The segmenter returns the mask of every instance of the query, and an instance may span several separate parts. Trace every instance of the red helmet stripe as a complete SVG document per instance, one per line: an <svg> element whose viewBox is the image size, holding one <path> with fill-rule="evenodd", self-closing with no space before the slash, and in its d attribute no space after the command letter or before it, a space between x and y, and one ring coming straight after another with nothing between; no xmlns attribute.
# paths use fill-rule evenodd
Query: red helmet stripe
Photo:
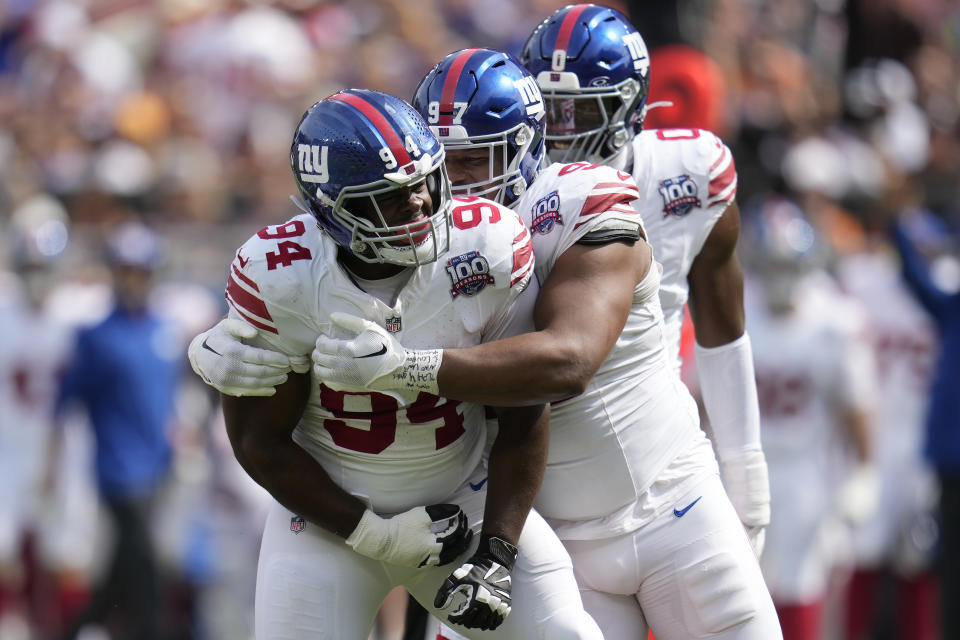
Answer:
<svg viewBox="0 0 960 640"><path fill-rule="evenodd" d="M472 54L478 50L477 48L472 48L461 51L454 60L450 66L449 71L444 81L440 103L439 125L444 126L449 126L453 124L453 112L454 108L453 104L457 85L463 69L468 61Z"/></svg>
<svg viewBox="0 0 960 640"><path fill-rule="evenodd" d="M400 167L410 163L411 159L399 135L381 113L370 103L355 94L340 92L329 97L328 99L345 102L359 111L372 123L384 139Z"/></svg>
<svg viewBox="0 0 960 640"><path fill-rule="evenodd" d="M569 44L570 37L573 29L581 13L591 5L587 4L580 4L573 7L565 17L560 27L554 49L555 50L561 49L566 51Z"/></svg>

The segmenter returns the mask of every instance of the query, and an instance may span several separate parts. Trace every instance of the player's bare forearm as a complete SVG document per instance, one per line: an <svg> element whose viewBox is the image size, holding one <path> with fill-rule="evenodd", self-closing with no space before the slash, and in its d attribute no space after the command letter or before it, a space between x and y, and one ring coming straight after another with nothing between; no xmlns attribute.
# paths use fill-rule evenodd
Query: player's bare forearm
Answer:
<svg viewBox="0 0 960 640"><path fill-rule="evenodd" d="M535 310L536 331L463 349L445 349L438 377L439 393L446 397L498 406L520 406L550 402L581 393L612 349L625 324L632 303L634 289L651 263L649 245L642 241L632 244L616 242L598 246L575 245L567 250L554 266L538 297Z"/></svg>
<svg viewBox="0 0 960 640"><path fill-rule="evenodd" d="M236 457L246 472L284 506L304 518L345 538L354 530L364 512L364 505L333 482L319 463L291 439L291 434L303 412L310 389L310 375L291 374L286 383L278 386L276 395L269 397L237 397L222 395L223 408L228 435Z"/></svg>
<svg viewBox="0 0 960 640"><path fill-rule="evenodd" d="M715 347L730 343L743 335L745 328L743 304L743 275L742 268L736 253L736 246L739 233L739 209L734 202L727 209L717 222L691 266L688 276L690 291L690 311L698 344L705 347Z"/></svg>
<svg viewBox="0 0 960 640"><path fill-rule="evenodd" d="M549 407L540 405L535 407L510 408L498 411L500 426L497 437L491 449L488 467L488 485L484 516L483 533L498 536L517 546L523 525L536 497L544 474L549 442Z"/></svg>

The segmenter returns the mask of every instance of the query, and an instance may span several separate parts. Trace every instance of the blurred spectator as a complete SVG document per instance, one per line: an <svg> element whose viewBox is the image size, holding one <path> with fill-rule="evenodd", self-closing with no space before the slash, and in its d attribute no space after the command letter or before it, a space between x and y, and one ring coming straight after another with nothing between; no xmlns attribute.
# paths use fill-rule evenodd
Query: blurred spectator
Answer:
<svg viewBox="0 0 960 640"><path fill-rule="evenodd" d="M88 607L73 623L64 637L73 639L86 625L116 623L114 613L122 614L119 637L140 640L160 638L160 586L150 518L159 492L169 472L175 388L181 359L174 327L146 310L153 275L160 258L159 240L153 232L138 224L128 223L109 231L105 257L113 275L114 309L103 322L78 332L74 356L67 370L58 401L60 408L73 398L81 402L89 414L95 440L97 487L113 521L114 547L109 566Z"/></svg>
<svg viewBox="0 0 960 640"><path fill-rule="evenodd" d="M957 391L960 387L960 288L955 280L951 290L938 283L934 273L920 249L924 242L929 248L931 239L942 244L942 232L931 228L929 221L937 219L916 210L902 213L900 222L894 225L894 239L902 259L904 277L911 290L939 330L941 342L931 388L930 405L927 415L925 453L936 471L940 485L939 517L940 521L939 551L936 566L940 579L941 631L943 639L960 637L960 612L956 605L960 600L960 395ZM947 259L956 262L956 255ZM951 249L956 252L955 242Z"/></svg>
<svg viewBox="0 0 960 640"><path fill-rule="evenodd" d="M863 312L855 303L840 296L825 270L825 246L796 204L780 196L770 196L746 209L744 261L756 286L748 288L747 321L753 341L763 445L770 473L771 515L761 566L779 615L785 640L818 640L824 632L828 589L832 570L843 557L838 555L840 522L860 522L872 512L876 500L874 473L870 465L869 413L875 399L873 359L863 334ZM844 456L845 447L851 445L853 456Z"/></svg>
<svg viewBox="0 0 960 640"><path fill-rule="evenodd" d="M24 637L28 622L38 612L30 610L39 604L31 601L31 583L36 584L38 576L37 542L41 527L40 495L44 455L51 432L53 409L59 377L69 355L70 330L44 312L44 302L52 285L56 264L63 256L69 240L69 220L62 204L47 194L35 194L16 207L4 234L9 247L11 272L0 287L0 329L4 337L0 344L0 467L3 475L0 484L0 637Z"/></svg>
<svg viewBox="0 0 960 640"><path fill-rule="evenodd" d="M836 270L843 289L862 304L868 313L871 340L878 368L878 397L874 414L875 458L881 482L880 509L854 532L855 570L848 584L844 639L865 640L879 636L886 629L889 639L937 640L939 627L935 580L933 576L933 552L937 534L935 519L936 481L922 454L925 415L928 407L928 393L937 343L936 328L902 282L893 247L888 243L880 209L875 208L866 225L863 248L841 258Z"/></svg>

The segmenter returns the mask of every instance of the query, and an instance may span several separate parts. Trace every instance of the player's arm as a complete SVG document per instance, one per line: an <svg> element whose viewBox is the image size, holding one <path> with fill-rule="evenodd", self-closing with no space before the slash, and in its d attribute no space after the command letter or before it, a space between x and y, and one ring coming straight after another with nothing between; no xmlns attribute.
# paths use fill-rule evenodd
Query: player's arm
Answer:
<svg viewBox="0 0 960 640"><path fill-rule="evenodd" d="M574 244L559 257L540 292L534 308L535 331L464 348L436 350L407 350L382 327L348 318L332 320L359 335L349 342L321 337L313 354L314 369L320 379L344 382L345 373L356 375L368 386L379 389L414 388L450 398L496 406L523 406L550 402L581 393L613 347L623 327L632 305L635 287L646 276L653 263L650 246L641 237L598 244ZM386 351L381 357L358 359L356 353L369 354L382 344Z"/></svg>
<svg viewBox="0 0 960 640"><path fill-rule="evenodd" d="M934 282L930 274L930 268L922 254L916 247L909 236L902 222L897 222L892 227L891 231L894 243L901 257L903 277L912 292L923 307L939 322L943 318L945 309L949 307L951 296L939 288Z"/></svg>
<svg viewBox="0 0 960 640"><path fill-rule="evenodd" d="M598 245L575 243L560 256L542 288L534 310L536 331L464 349L445 349L437 380L439 393L448 397L503 406L553 401L581 393L611 350L622 330L631 307L635 287L651 265L651 249L644 240L633 242L614 242Z"/></svg>
<svg viewBox="0 0 960 640"><path fill-rule="evenodd" d="M500 409L496 412L501 425L490 452L488 467L488 485L481 536L477 551L448 577L438 591L434 601L434 605L446 613L449 620L469 628L494 629L506 618L511 608L511 572L517 558L520 534L543 478L548 448L549 412L542 404L536 406Z"/></svg>
<svg viewBox="0 0 960 640"><path fill-rule="evenodd" d="M275 395L268 397L237 397L222 395L222 402L228 436L237 459L247 473L285 507L309 521L346 539L346 543L359 553L378 560L413 567L444 564L453 560L468 546L471 536L465 516L457 505L433 505L415 508L389 519L381 518L334 482L319 463L292 439L292 433L304 410L310 391L310 375L291 374L286 382L277 387Z"/></svg>
<svg viewBox="0 0 960 640"><path fill-rule="evenodd" d="M484 514L483 534L498 536L516 546L528 513L531 509L543 477L548 449L549 409L544 405L496 409L500 427L489 454L488 471L488 489Z"/></svg>
<svg viewBox="0 0 960 640"><path fill-rule="evenodd" d="M757 555L762 551L762 530L769 522L769 487L766 463L761 449L759 411L751 345L745 329L743 302L743 272L736 253L736 246L739 233L739 208L733 201L717 221L692 265L688 277L690 292L689 306L696 337L695 352L701 392L726 490L741 520L747 529Z"/></svg>
<svg viewBox="0 0 960 640"><path fill-rule="evenodd" d="M277 386L275 395L268 397L237 397L222 395L222 402L227 431L235 456L246 472L284 506L309 521L345 538L355 529L365 510L363 503L336 485L318 462L292 439L292 433L304 410L310 389L310 376L301 374L291 374L286 382Z"/></svg>

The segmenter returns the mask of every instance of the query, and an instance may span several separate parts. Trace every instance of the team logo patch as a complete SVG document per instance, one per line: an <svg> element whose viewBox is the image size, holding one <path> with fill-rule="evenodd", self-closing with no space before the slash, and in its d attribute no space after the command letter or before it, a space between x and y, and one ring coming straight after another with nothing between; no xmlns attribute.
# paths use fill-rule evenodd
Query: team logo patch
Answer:
<svg viewBox="0 0 960 640"><path fill-rule="evenodd" d="M446 269L452 281L451 296L455 298L460 295L469 296L477 295L487 285L495 282L489 271L489 263L477 250L450 258L447 263Z"/></svg>
<svg viewBox="0 0 960 640"><path fill-rule="evenodd" d="M306 522L303 517L297 516L292 516L290 524L290 529L293 533L298 534L306 529Z"/></svg>
<svg viewBox="0 0 960 640"><path fill-rule="evenodd" d="M531 208L531 232L534 234L538 233L545 235L549 233L553 230L555 225L563 225L563 218L559 211L559 197L557 191L554 191L537 201Z"/></svg>
<svg viewBox="0 0 960 640"><path fill-rule="evenodd" d="M697 193L697 184L686 174L662 180L658 190L664 201L664 217L671 215L679 217L687 215L693 208L702 206Z"/></svg>
<svg viewBox="0 0 960 640"><path fill-rule="evenodd" d="M402 327L401 322L401 318L397 316L387 318L385 323L385 327L388 331L392 333L396 333L400 332Z"/></svg>

